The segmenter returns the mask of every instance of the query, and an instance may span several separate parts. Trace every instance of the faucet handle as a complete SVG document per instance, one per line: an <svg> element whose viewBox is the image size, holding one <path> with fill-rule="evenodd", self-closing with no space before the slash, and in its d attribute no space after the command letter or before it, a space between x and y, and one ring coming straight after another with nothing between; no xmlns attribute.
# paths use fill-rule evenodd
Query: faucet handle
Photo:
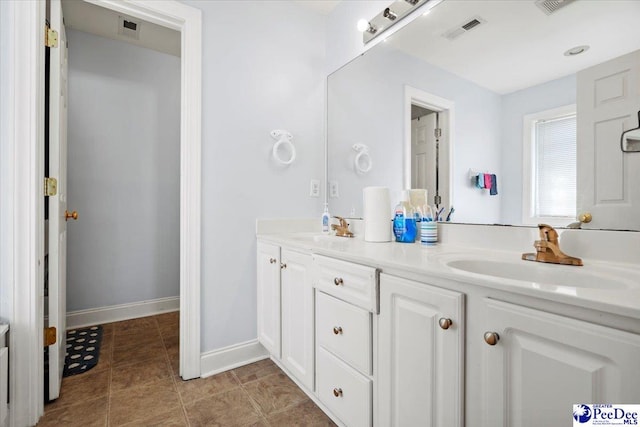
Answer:
<svg viewBox="0 0 640 427"><path fill-rule="evenodd" d="M333 216L333 218L338 219L340 224L340 227L344 228L348 227L348 224L344 218L339 216Z"/></svg>
<svg viewBox="0 0 640 427"><path fill-rule="evenodd" d="M541 240L547 241L556 245L558 244L558 234L556 230L552 226L545 224L538 224Z"/></svg>

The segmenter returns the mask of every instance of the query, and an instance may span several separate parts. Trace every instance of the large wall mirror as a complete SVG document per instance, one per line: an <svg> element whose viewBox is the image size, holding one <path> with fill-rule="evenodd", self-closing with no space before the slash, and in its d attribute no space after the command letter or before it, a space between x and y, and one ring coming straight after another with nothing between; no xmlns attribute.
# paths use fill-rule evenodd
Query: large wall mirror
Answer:
<svg viewBox="0 0 640 427"><path fill-rule="evenodd" d="M594 220L582 228L640 230L640 153L624 153L619 146L622 132L637 127L640 95L640 1L592 0L573 0L554 10L560 2L539 2L528 0L467 1L445 0L328 77L328 189L332 214L362 216L362 188L369 186L388 186L394 203L404 188L428 188L431 204L438 203L446 212L455 207L452 221L466 223L528 225L544 222L563 227L577 220L581 215L589 212ZM482 187L491 186L491 176L495 179L494 191Z"/></svg>

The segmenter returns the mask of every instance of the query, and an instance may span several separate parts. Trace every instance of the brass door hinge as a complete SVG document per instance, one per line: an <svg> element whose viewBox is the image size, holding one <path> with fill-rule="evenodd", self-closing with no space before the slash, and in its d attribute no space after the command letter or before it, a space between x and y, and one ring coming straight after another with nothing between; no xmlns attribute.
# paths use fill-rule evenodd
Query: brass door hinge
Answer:
<svg viewBox="0 0 640 427"><path fill-rule="evenodd" d="M45 46L48 47L53 48L58 47L58 33L57 31L52 29L47 25L45 27Z"/></svg>
<svg viewBox="0 0 640 427"><path fill-rule="evenodd" d="M55 327L46 327L48 328L44 328L44 335L43 333L44 341L44 346L46 347L55 344L57 340L57 331Z"/></svg>
<svg viewBox="0 0 640 427"><path fill-rule="evenodd" d="M442 137L442 130L441 128L438 128L434 129L434 135L437 139L438 138Z"/></svg>
<svg viewBox="0 0 640 427"><path fill-rule="evenodd" d="M56 178L46 177L44 181L44 195L47 196L55 196L57 193L57 182Z"/></svg>

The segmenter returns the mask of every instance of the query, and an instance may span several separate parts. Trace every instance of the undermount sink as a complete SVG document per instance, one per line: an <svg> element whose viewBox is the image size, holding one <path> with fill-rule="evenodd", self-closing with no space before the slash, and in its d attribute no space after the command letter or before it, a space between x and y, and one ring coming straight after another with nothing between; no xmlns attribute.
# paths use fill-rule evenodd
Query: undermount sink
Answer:
<svg viewBox="0 0 640 427"><path fill-rule="evenodd" d="M519 262L480 260L476 259L459 259L447 262L446 265L454 269L481 275L547 285L578 288L621 290L627 289L631 287L628 281L623 278L613 276L610 272L587 270L583 267L569 266L525 261Z"/></svg>
<svg viewBox="0 0 640 427"><path fill-rule="evenodd" d="M352 240L352 238L344 237L328 234L306 233L297 233L290 236L289 238L293 240L304 242L311 242L334 241L343 241Z"/></svg>

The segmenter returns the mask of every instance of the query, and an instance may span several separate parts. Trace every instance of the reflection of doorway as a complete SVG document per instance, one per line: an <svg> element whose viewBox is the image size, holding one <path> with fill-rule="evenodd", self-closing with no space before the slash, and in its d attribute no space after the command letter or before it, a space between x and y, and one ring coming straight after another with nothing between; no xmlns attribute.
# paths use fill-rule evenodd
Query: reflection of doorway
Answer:
<svg viewBox="0 0 640 427"><path fill-rule="evenodd" d="M451 206L452 194L451 178L452 136L454 109L454 102L430 94L421 90L406 86L405 91L405 160L404 183L405 188L424 188L428 190L428 203L448 210Z"/></svg>

